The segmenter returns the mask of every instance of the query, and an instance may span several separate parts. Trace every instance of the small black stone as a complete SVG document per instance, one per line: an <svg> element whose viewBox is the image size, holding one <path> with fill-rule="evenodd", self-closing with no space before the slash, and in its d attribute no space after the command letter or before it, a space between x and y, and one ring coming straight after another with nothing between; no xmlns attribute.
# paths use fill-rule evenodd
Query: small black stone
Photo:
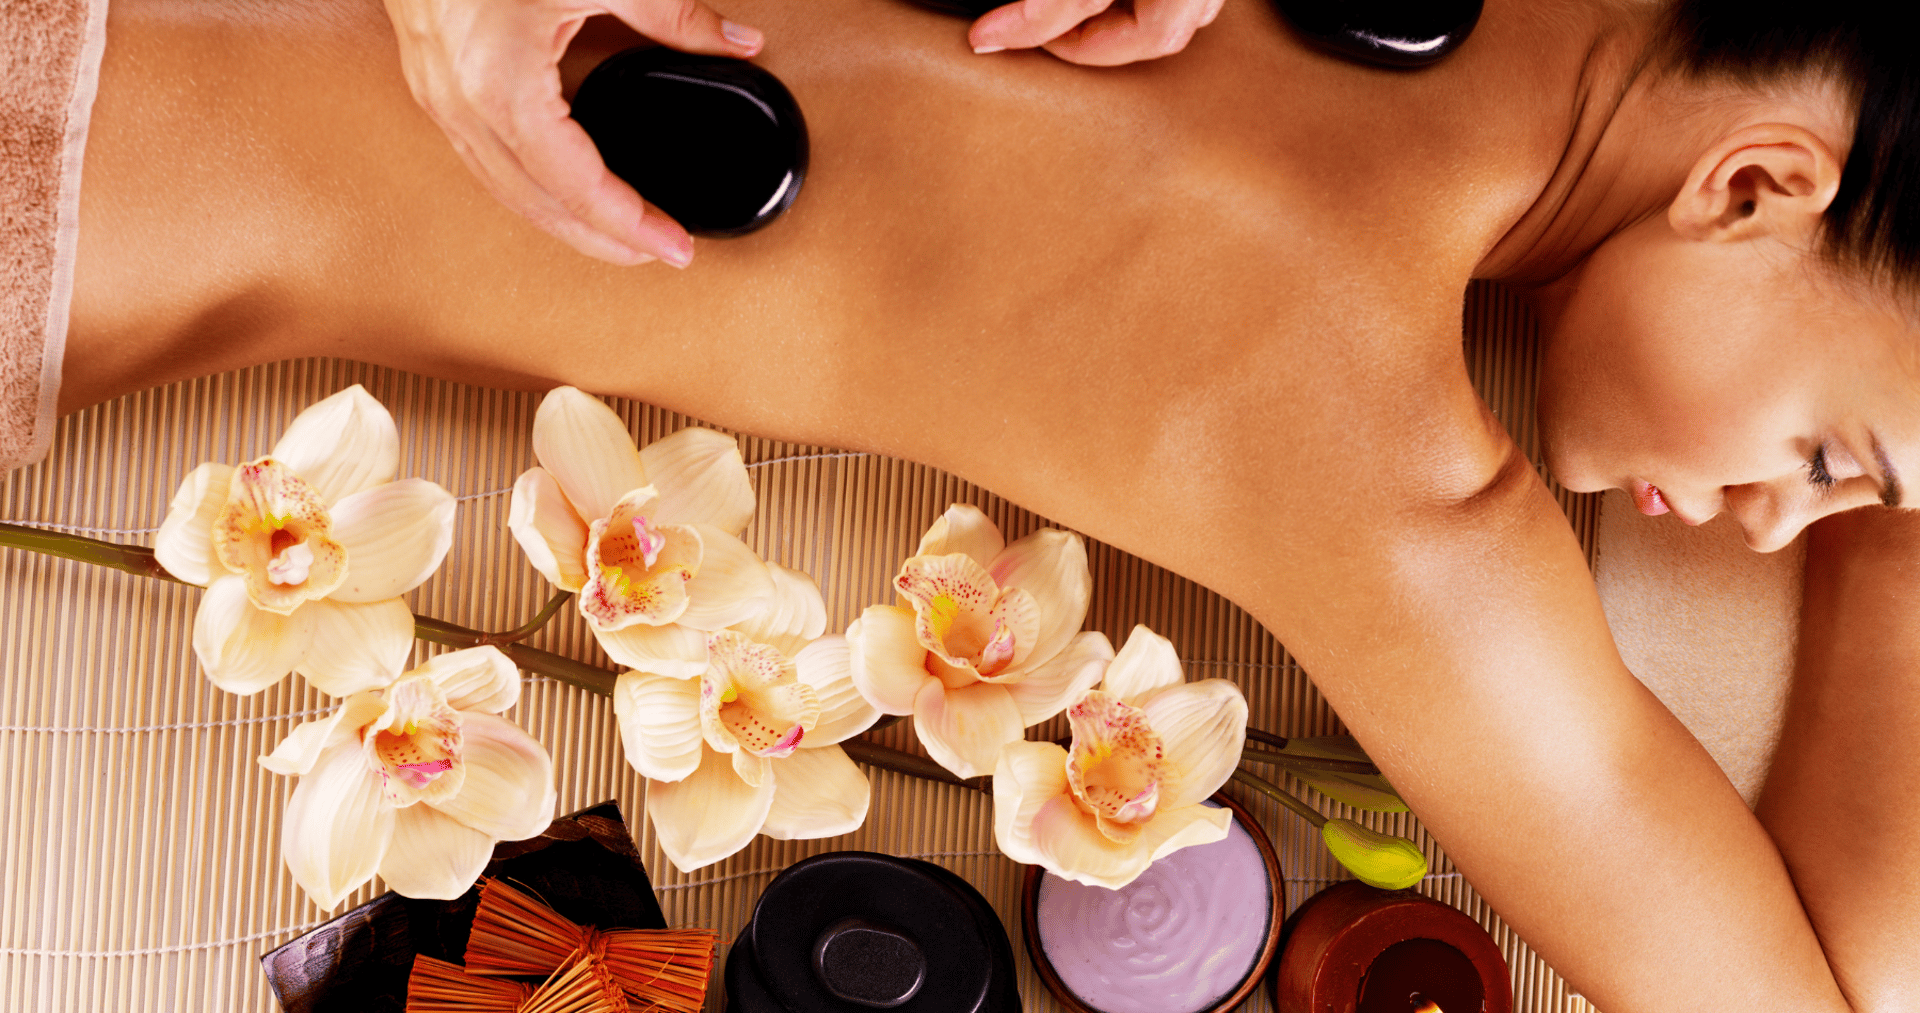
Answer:
<svg viewBox="0 0 1920 1013"><path fill-rule="evenodd" d="M937 12L975 19L1014 0L909 0L912 4Z"/></svg>
<svg viewBox="0 0 1920 1013"><path fill-rule="evenodd" d="M809 158L805 123L791 93L773 75L747 61L685 53L658 47L626 50L604 61L585 78L572 101L572 116L590 135L609 169L694 235L723 237L743 235L769 224L790 206L801 188Z"/></svg>
<svg viewBox="0 0 1920 1013"><path fill-rule="evenodd" d="M1483 0L1273 0L1278 11L1307 40L1338 55L1374 65L1397 68L1416 68L1433 64L1458 48L1473 30L1482 12Z"/></svg>
<svg viewBox="0 0 1920 1013"><path fill-rule="evenodd" d="M893 1008L906 1002L917 993L925 977L926 960L918 944L902 931L857 918L846 918L826 928L814 946L814 971L828 992L843 1000L874 1008Z"/></svg>

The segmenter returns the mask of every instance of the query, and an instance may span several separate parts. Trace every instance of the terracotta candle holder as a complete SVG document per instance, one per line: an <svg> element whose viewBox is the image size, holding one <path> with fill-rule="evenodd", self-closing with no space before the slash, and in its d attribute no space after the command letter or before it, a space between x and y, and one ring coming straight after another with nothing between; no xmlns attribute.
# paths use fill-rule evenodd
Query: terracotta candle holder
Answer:
<svg viewBox="0 0 1920 1013"><path fill-rule="evenodd" d="M1445 1013L1511 1013L1513 1004L1509 969L1493 940L1474 920L1452 907L1410 891L1385 891L1349 880L1326 889L1308 901L1292 919L1275 982L1275 1004L1280 1013L1415 1013L1429 1003Z"/></svg>

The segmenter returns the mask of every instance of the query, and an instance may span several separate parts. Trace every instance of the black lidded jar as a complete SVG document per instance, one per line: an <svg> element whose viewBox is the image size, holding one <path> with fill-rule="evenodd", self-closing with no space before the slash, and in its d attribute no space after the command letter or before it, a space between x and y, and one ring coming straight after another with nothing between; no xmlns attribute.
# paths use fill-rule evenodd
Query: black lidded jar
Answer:
<svg viewBox="0 0 1920 1013"><path fill-rule="evenodd" d="M694 235L714 237L742 236L766 225L790 208L804 181L809 153L805 122L792 95L774 75L746 61L653 47L626 50L603 61L583 80L572 102L572 115L593 140L608 168Z"/></svg>

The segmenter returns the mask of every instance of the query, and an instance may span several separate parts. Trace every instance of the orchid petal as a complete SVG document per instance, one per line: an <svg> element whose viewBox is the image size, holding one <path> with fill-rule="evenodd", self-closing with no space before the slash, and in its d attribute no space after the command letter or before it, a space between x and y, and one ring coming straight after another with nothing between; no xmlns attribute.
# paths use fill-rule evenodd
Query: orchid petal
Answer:
<svg viewBox="0 0 1920 1013"><path fill-rule="evenodd" d="M544 469L536 467L525 472L515 481L510 500L508 527L530 562L550 583L562 590L578 592L586 584L585 549L588 538L588 525L575 510L552 475Z"/></svg>
<svg viewBox="0 0 1920 1013"><path fill-rule="evenodd" d="M1115 843L1127 843L1137 836L1140 826L1152 818L1162 806L1161 791L1171 791L1179 773L1167 759L1162 739L1149 722L1146 713L1104 692L1089 692L1066 711L1073 734L1067 780L1079 802L1092 809L1102 834Z"/></svg>
<svg viewBox="0 0 1920 1013"><path fill-rule="evenodd" d="M308 775L302 777L288 800L282 827L282 856L295 880L319 908L330 912L348 895L373 878L393 833L394 811L382 802L379 782L365 767L358 742L346 741L325 750Z"/></svg>
<svg viewBox="0 0 1920 1013"><path fill-rule="evenodd" d="M1178 772L1159 804L1163 807L1175 808L1199 803L1214 794L1227 780L1242 758L1248 710L1245 699L1238 687L1223 679L1209 679L1161 689L1140 706L1163 743L1167 760Z"/></svg>
<svg viewBox="0 0 1920 1013"><path fill-rule="evenodd" d="M245 578L236 575L219 578L211 584L203 596L194 621L193 647L210 681L225 691L243 695L257 692L280 681L298 665L312 647L315 627L314 614L302 608L286 616L256 608L248 597Z"/></svg>
<svg viewBox="0 0 1920 1013"><path fill-rule="evenodd" d="M305 602L331 594L346 578L348 559L346 549L331 535L331 517L317 490L294 473L285 463L267 457L235 468L225 501L209 534L215 556L225 569L245 577L249 595L255 606L287 616Z"/></svg>
<svg viewBox="0 0 1920 1013"><path fill-rule="evenodd" d="M917 640L915 617L912 611L894 606L869 606L847 630L852 675L859 692L883 714L902 715L913 713L914 699L931 678L926 667L927 651Z"/></svg>
<svg viewBox="0 0 1920 1013"><path fill-rule="evenodd" d="M390 483L343 498L333 507L334 538L347 548L349 563L346 578L329 596L337 601L370 602L394 598L420 585L439 568L452 542L456 501L442 486L423 479L412 478Z"/></svg>
<svg viewBox="0 0 1920 1013"><path fill-rule="evenodd" d="M840 747L828 746L817 748L803 748L786 758L772 763L776 793L761 832L770 837L784 840L825 838L853 832L863 824L869 810L871 791L867 777Z"/></svg>
<svg viewBox="0 0 1920 1013"><path fill-rule="evenodd" d="M661 499L653 515L663 523L707 524L738 538L754 514L756 499L735 437L710 429L690 426L654 442L638 453L648 481L660 491Z"/></svg>
<svg viewBox="0 0 1920 1013"><path fill-rule="evenodd" d="M628 428L608 405L568 385L549 392L536 411L531 442L539 463L554 477L579 516L588 521L608 517L621 498L631 491L648 484L641 457Z"/></svg>
<svg viewBox="0 0 1920 1013"><path fill-rule="evenodd" d="M204 463L194 469L184 480L170 503L169 510L156 535L153 548L155 559L174 577L191 584L206 586L217 576L230 572L217 558L213 550L212 527L227 499L234 468L224 464Z"/></svg>
<svg viewBox="0 0 1920 1013"><path fill-rule="evenodd" d="M693 577L686 583L687 605L676 621L696 629L719 630L748 620L769 607L775 599L775 586L767 565L739 538L713 525L691 525L699 533L703 553ZM821 622L824 627L824 609L823 605Z"/></svg>
<svg viewBox="0 0 1920 1013"><path fill-rule="evenodd" d="M931 758L963 779L992 773L1001 746L1020 740L1024 729L1018 709L1004 686L981 682L960 688L948 688L937 680L929 680L914 700L915 731Z"/></svg>
<svg viewBox="0 0 1920 1013"><path fill-rule="evenodd" d="M774 778L767 778L758 788L744 783L734 772L730 756L706 749L695 772L679 782L648 781L645 809L654 826L657 843L678 870L687 874L742 850L763 827L775 796Z"/></svg>
<svg viewBox="0 0 1920 1013"><path fill-rule="evenodd" d="M1035 811L1029 827L1040 865L1064 879L1116 890L1129 884L1159 858L1186 847L1223 840L1229 832L1232 815L1228 809L1194 805L1161 812L1141 827L1138 836L1124 843L1112 842L1099 831L1094 818L1077 809L1068 797L1057 796Z"/></svg>
<svg viewBox="0 0 1920 1013"><path fill-rule="evenodd" d="M284 775L303 775L309 772L325 750L341 743L357 739L359 728L380 714L386 706L379 693L355 693L327 716L302 723L289 732L270 754L257 758L260 765L266 769Z"/></svg>
<svg viewBox="0 0 1920 1013"><path fill-rule="evenodd" d="M880 717L879 712L859 691L852 678L850 650L845 636L829 635L815 640L800 651L794 661L799 680L814 688L821 707L820 716L814 728L807 732L804 742L807 747L821 747L840 742L868 729Z"/></svg>
<svg viewBox="0 0 1920 1013"><path fill-rule="evenodd" d="M1015 862L1031 865L1040 864L1041 853L1033 837L1032 822L1036 813L1053 800L1066 797L1070 790L1066 774L1068 755L1066 750L1054 743L1021 740L1007 745L998 755L992 781L995 840L1000 850Z"/></svg>
<svg viewBox="0 0 1920 1013"><path fill-rule="evenodd" d="M645 673L661 675L677 679L696 679L706 671L708 664L707 633L674 623L658 626L638 624L611 631L593 630L596 640L617 665Z"/></svg>
<svg viewBox="0 0 1920 1013"><path fill-rule="evenodd" d="M774 563L766 563L774 592L767 608L746 620L732 624L728 627L754 640L774 647L790 657L797 656L806 645L823 635L826 619L824 603L817 585L810 576Z"/></svg>
<svg viewBox="0 0 1920 1013"><path fill-rule="evenodd" d="M1170 641L1154 633L1145 625L1136 625L1108 669L1101 688L1125 702L1138 706L1151 694L1166 687L1182 684L1185 678L1179 658Z"/></svg>
<svg viewBox="0 0 1920 1013"><path fill-rule="evenodd" d="M671 782L687 778L699 766L704 743L699 715L700 689L699 681L630 671L619 676L614 693L615 714L628 763L642 775L654 781Z"/></svg>
<svg viewBox="0 0 1920 1013"><path fill-rule="evenodd" d="M613 514L590 523L586 559L588 580L578 596L578 607L595 630L612 631L637 624L660 625L676 621L689 606L688 582L701 565L705 552L700 530L688 525L651 525L643 511L654 500L652 486L633 490L615 506Z"/></svg>
<svg viewBox="0 0 1920 1013"><path fill-rule="evenodd" d="M735 776L749 787L757 788L773 782L772 759L741 749L730 753L732 766Z"/></svg>
<svg viewBox="0 0 1920 1013"><path fill-rule="evenodd" d="M296 614L312 621L312 645L294 669L321 691L337 698L390 684L401 674L411 654L414 640L414 617L403 601L397 597L368 604L347 603L324 599L307 602Z"/></svg>
<svg viewBox="0 0 1920 1013"><path fill-rule="evenodd" d="M705 742L714 749L728 752L740 749L761 757L784 757L796 749L806 733L817 725L821 709L815 689L799 680L794 661L768 645L758 644L733 631L718 631L708 636L709 666L701 681L699 713ZM736 769L749 784L757 785L760 768L750 765Z"/></svg>
<svg viewBox="0 0 1920 1013"><path fill-rule="evenodd" d="M1018 681L1003 683L1020 711L1023 724L1030 727L1056 715L1081 695L1101 682L1102 676L1110 672L1109 665L1114 656L1113 648L1104 634L1097 632L1085 632L1077 635L1053 658Z"/></svg>
<svg viewBox="0 0 1920 1013"><path fill-rule="evenodd" d="M347 496L387 483L397 474L400 449L397 431L390 412L357 383L306 408L293 421L268 455L284 463L314 488L326 504L332 505Z"/></svg>
<svg viewBox="0 0 1920 1013"><path fill-rule="evenodd" d="M479 878L492 856L494 841L482 832L473 829L427 805L416 805L395 811L393 834L386 852L379 864L379 874L389 888L403 896L417 899L458 900Z"/></svg>
<svg viewBox="0 0 1920 1013"><path fill-rule="evenodd" d="M916 621L916 637L925 649L958 664L978 655L1000 631L996 629L994 610L1001 595L989 573L962 553L939 556L915 556L904 562L894 581L895 590L912 606ZM1021 640L1030 641L1037 632L1037 613L1029 602L1030 621Z"/></svg>
<svg viewBox="0 0 1920 1013"><path fill-rule="evenodd" d="M517 667L499 648L487 645L439 654L409 672L410 676L426 676L439 685L450 706L457 711L498 714L515 705L520 697L522 686Z"/></svg>
<svg viewBox="0 0 1920 1013"><path fill-rule="evenodd" d="M543 746L516 725L498 716L471 712L461 714L465 783L453 799L434 803L441 812L496 840L521 840L538 835L551 823L557 798L551 760Z"/></svg>
<svg viewBox="0 0 1920 1013"><path fill-rule="evenodd" d="M943 555L957 553L966 554L985 570L1006 545L999 529L974 505L957 503L952 505L930 526L913 555Z"/></svg>
<svg viewBox="0 0 1920 1013"><path fill-rule="evenodd" d="M1092 582L1084 543L1078 535L1055 529L1040 529L1006 547L986 569L999 588L1018 587L1031 594L1040 607L1038 634L1026 664L1041 665L1058 653L1083 625L1090 600Z"/></svg>

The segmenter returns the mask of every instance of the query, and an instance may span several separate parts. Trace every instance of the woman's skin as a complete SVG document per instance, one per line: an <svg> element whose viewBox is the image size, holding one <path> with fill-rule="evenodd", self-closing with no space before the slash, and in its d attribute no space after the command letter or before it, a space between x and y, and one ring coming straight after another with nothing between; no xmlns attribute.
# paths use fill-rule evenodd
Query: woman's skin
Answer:
<svg viewBox="0 0 1920 1013"><path fill-rule="evenodd" d="M218 0L118 0L87 159L63 410L155 384L284 357L334 355L507 388L579 384L766 436L887 453L932 464L1227 594L1284 641L1461 870L1523 936L1602 1010L1894 1009L1908 993L1919 890L1898 872L1918 832L1897 790L1920 780L1920 761L1894 747L1920 728L1897 667L1920 650L1891 617L1863 623L1867 642L1809 654L1758 820L1702 748L1618 660L1581 551L1546 488L1472 391L1460 350L1462 292L1471 277L1503 278L1536 289L1548 339L1542 410L1556 465L1580 489L1619 485L1690 520L1731 509L1762 547L1813 520L1887 495L1887 465L1920 476L1920 421L1909 324L1894 302L1837 279L1808 253L1851 134L1843 96L1811 79L1747 93L1642 74L1653 11L1635 4L1491 0L1473 40L1442 65L1413 75L1361 69L1302 48L1260 3L1234 3L1180 55L1105 72L1034 54L973 55L962 24L887 0L727 0L721 12L767 31L762 64L785 79L806 111L815 155L792 214L751 238L702 244L692 269L617 268L579 255L489 199L410 99L376 0L239 9ZM1881 616L1920 535L1900 511L1875 510L1830 535L1848 546L1809 590L1810 644L1838 644L1846 616ZM1857 785L1866 814L1837 832L1832 785ZM600 36L576 44L569 82L620 40ZM1836 483L1816 490L1805 462L1822 447Z"/></svg>

